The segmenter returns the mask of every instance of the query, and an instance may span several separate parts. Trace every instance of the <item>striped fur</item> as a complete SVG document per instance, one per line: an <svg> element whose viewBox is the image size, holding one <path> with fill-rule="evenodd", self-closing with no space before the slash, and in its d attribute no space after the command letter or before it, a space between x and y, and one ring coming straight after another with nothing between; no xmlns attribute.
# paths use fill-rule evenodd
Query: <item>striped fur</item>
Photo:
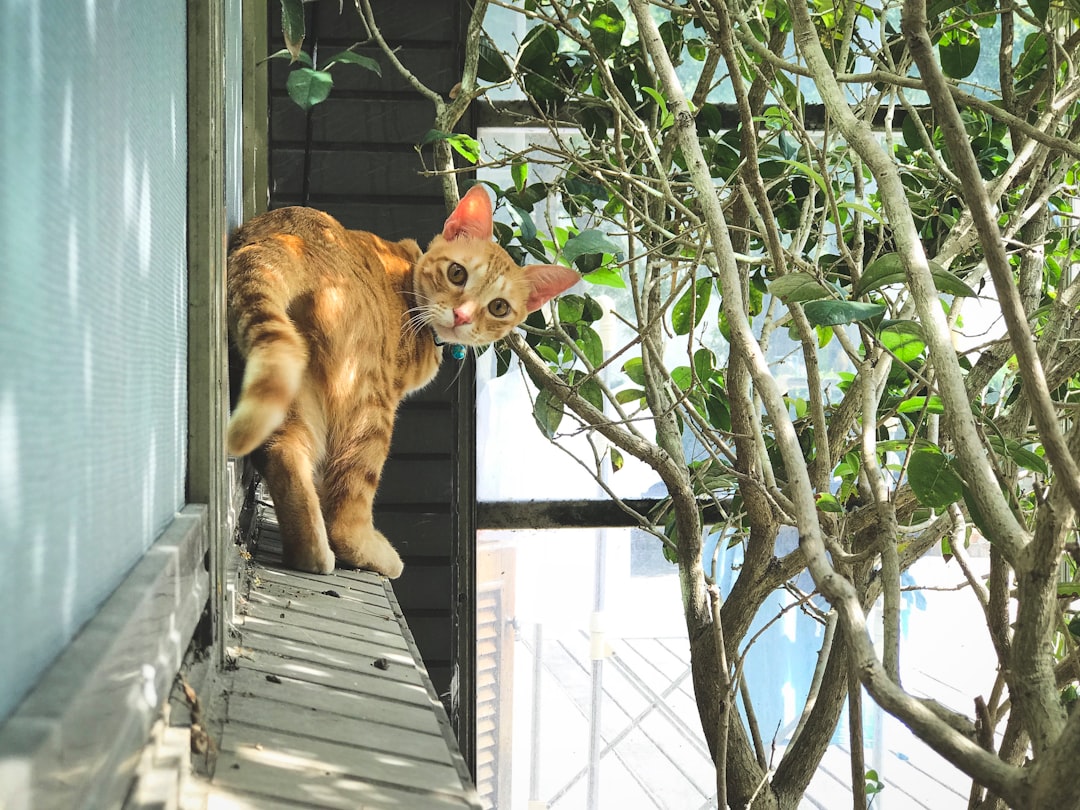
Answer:
<svg viewBox="0 0 1080 810"><path fill-rule="evenodd" d="M559 266L518 267L492 239L491 208L487 194L477 186L467 194L424 254L413 240L389 242L369 233L347 230L329 215L307 208L283 208L259 216L238 229L230 243L227 292L230 336L243 363L243 379L226 434L230 454L252 456L267 482L281 525L287 564L302 570L328 574L337 562L397 577L404 567L395 549L372 524L372 504L390 444L395 412L402 398L432 381L443 356L432 335L444 342L480 346L502 338L530 312L578 280L575 272Z"/></svg>

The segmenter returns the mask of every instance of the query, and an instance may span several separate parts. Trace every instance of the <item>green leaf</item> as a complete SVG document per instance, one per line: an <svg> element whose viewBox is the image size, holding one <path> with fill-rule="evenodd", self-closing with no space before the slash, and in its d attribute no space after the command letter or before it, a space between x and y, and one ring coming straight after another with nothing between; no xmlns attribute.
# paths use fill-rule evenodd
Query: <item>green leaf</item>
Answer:
<svg viewBox="0 0 1080 810"><path fill-rule="evenodd" d="M578 393L597 410L602 410L604 406L604 400L603 391L598 381L594 376L583 379L577 387Z"/></svg>
<svg viewBox="0 0 1080 810"><path fill-rule="evenodd" d="M693 383L693 373L689 366L681 366L671 369L671 379L680 390L683 391L689 390Z"/></svg>
<svg viewBox="0 0 1080 810"><path fill-rule="evenodd" d="M581 276L585 281L597 285L621 289L625 289L626 285L625 281L622 276L618 271L608 268L603 267Z"/></svg>
<svg viewBox="0 0 1080 810"><path fill-rule="evenodd" d="M548 185L542 182L537 182L526 186L519 191L507 192L504 195L505 199L513 205L523 210L531 212L539 201L547 199L549 195L549 189Z"/></svg>
<svg viewBox="0 0 1080 810"><path fill-rule="evenodd" d="M687 290L674 305L672 312L672 327L677 335L686 335L700 323L711 296L713 281L711 277L696 280L692 288ZM691 324L691 312L692 308L694 318Z"/></svg>
<svg viewBox="0 0 1080 810"><path fill-rule="evenodd" d="M313 68L314 66L310 55L306 52L301 50L295 58L288 50L284 49L278 50L256 64L261 64L272 59L286 59L292 62L297 61L305 66Z"/></svg>
<svg viewBox="0 0 1080 810"><path fill-rule="evenodd" d="M940 545L942 556L945 562L948 562L954 557L948 535L947 535L942 538Z"/></svg>
<svg viewBox="0 0 1080 810"><path fill-rule="evenodd" d="M621 452L615 446L611 446L609 451L612 469L613 472L618 472L624 467L624 458Z"/></svg>
<svg viewBox="0 0 1080 810"><path fill-rule="evenodd" d="M818 493L816 500L817 508L826 512L839 513L843 513L843 507L835 496L830 493Z"/></svg>
<svg viewBox="0 0 1080 810"><path fill-rule="evenodd" d="M502 53L487 34L482 32L480 38L478 50L479 56L477 71L477 77L482 81L496 83L505 81L511 77L512 73L511 69Z"/></svg>
<svg viewBox="0 0 1080 810"><path fill-rule="evenodd" d="M645 392L640 389L633 388L620 390L616 395L616 401L621 404L625 404L633 402L639 402L645 398Z"/></svg>
<svg viewBox="0 0 1080 810"><path fill-rule="evenodd" d="M874 770L868 770L865 775L865 792L867 796L872 796L883 791L885 787L884 783L880 779L878 773Z"/></svg>
<svg viewBox="0 0 1080 810"><path fill-rule="evenodd" d="M567 95L560 84L563 79L563 69L564 62L559 53L559 34L551 25L543 25L532 29L525 37L518 64L523 73L522 80L527 93L543 106L562 104Z"/></svg>
<svg viewBox="0 0 1080 810"><path fill-rule="evenodd" d="M787 304L823 299L830 294L809 272L795 272L773 279L769 284L768 289L771 294L780 298Z"/></svg>
<svg viewBox="0 0 1080 810"><path fill-rule="evenodd" d="M707 395L705 401L706 412L711 426L722 431L731 431L730 409L727 400L727 395L722 385L714 380L707 385Z"/></svg>
<svg viewBox="0 0 1080 810"><path fill-rule="evenodd" d="M651 87L641 86L641 91L651 97L657 104L661 112L661 118L659 126L661 130L666 129L674 124L674 115L669 111L667 101L658 91Z"/></svg>
<svg viewBox="0 0 1080 810"><path fill-rule="evenodd" d="M912 452L908 466L908 481L916 498L922 505L940 511L963 498L963 481L953 467L950 459L936 447L925 447Z"/></svg>
<svg viewBox="0 0 1080 810"><path fill-rule="evenodd" d="M619 254L620 248L614 243L601 230L589 229L580 232L566 241L562 249L562 258L569 263L582 255L593 254Z"/></svg>
<svg viewBox="0 0 1080 810"><path fill-rule="evenodd" d="M632 358L623 364L622 371L630 380L640 386L645 386L645 380L642 360L639 358Z"/></svg>
<svg viewBox="0 0 1080 810"><path fill-rule="evenodd" d="M328 97L333 85L333 80L329 73L310 69L305 67L296 69L291 72L287 80L286 87L288 94L293 101L304 110L308 110L313 106L323 101Z"/></svg>
<svg viewBox="0 0 1080 810"><path fill-rule="evenodd" d="M305 35L305 17L303 0L281 0L282 16L282 30L287 50L295 62L299 58L300 49Z"/></svg>
<svg viewBox="0 0 1080 810"><path fill-rule="evenodd" d="M828 191L825 179L822 175L807 164L799 161L784 159L779 161L789 165L813 180L817 184L821 191L827 195Z"/></svg>
<svg viewBox="0 0 1080 810"><path fill-rule="evenodd" d="M347 50L339 53L330 58L323 66L323 70L329 69L332 65L340 63L353 64L357 65L382 77L381 67L378 62L369 57L354 53L353 51Z"/></svg>
<svg viewBox="0 0 1080 810"><path fill-rule="evenodd" d="M962 79L968 77L974 70L978 63L981 51L981 42L977 30L957 27L943 34L938 43L938 49L942 70L947 76L953 79Z"/></svg>
<svg viewBox="0 0 1080 810"><path fill-rule="evenodd" d="M522 161L514 161L511 166L511 173L515 188L519 193L523 191L527 181L529 170L528 162Z"/></svg>
<svg viewBox="0 0 1080 810"><path fill-rule="evenodd" d="M890 284L905 284L907 279L902 258L896 253L889 253L881 256L866 267L863 274L852 291L852 296L856 298ZM937 290L960 297L978 297L976 292L958 277L931 260L930 269Z"/></svg>
<svg viewBox="0 0 1080 810"><path fill-rule="evenodd" d="M714 376L715 370L715 356L711 350L707 347L703 347L694 352L693 361L694 370L699 380L703 381L708 381Z"/></svg>
<svg viewBox="0 0 1080 810"><path fill-rule="evenodd" d="M453 149L470 163L475 164L479 159L480 152L478 141L468 135L460 134L456 134L446 140Z"/></svg>
<svg viewBox="0 0 1080 810"><path fill-rule="evenodd" d="M454 150L471 163L476 163L479 158L479 143L470 136L459 133L451 133L435 129L431 129L425 134L420 143L421 146L440 141L446 141Z"/></svg>
<svg viewBox="0 0 1080 810"><path fill-rule="evenodd" d="M559 315L559 321L565 324L570 323L576 323L581 320L584 313L585 305L585 301L584 297L574 294L562 295L558 300L557 310Z"/></svg>
<svg viewBox="0 0 1080 810"><path fill-rule="evenodd" d="M878 336L883 346L893 354L897 360L903 363L910 363L921 356L926 347L923 331L919 323L912 321L888 321L879 326Z"/></svg>
<svg viewBox="0 0 1080 810"><path fill-rule="evenodd" d="M1024 447L1014 440L1005 438L998 434L993 434L988 437L988 442L992 449L999 454L1011 459L1017 466L1045 475L1049 475L1049 469L1045 459L1034 452Z"/></svg>
<svg viewBox="0 0 1080 810"><path fill-rule="evenodd" d="M626 26L626 22L616 3L612 2L603 2L595 4L592 8L588 26L590 37L597 51L603 59L612 56L621 43L622 36Z"/></svg>
<svg viewBox="0 0 1080 810"><path fill-rule="evenodd" d="M590 296L586 295L584 297L585 304L581 319L587 323L591 324L604 317L605 313L604 306L598 301Z"/></svg>
<svg viewBox="0 0 1080 810"><path fill-rule="evenodd" d="M589 326L581 323L577 328L578 332L577 344L593 368L597 367L603 363L604 350L601 338L596 331Z"/></svg>
<svg viewBox="0 0 1080 810"><path fill-rule="evenodd" d="M867 205L848 201L838 201L837 207L841 209L846 209L858 212L870 217L880 223L884 222L880 213L871 208Z"/></svg>
<svg viewBox="0 0 1080 810"><path fill-rule="evenodd" d="M829 300L817 300L804 303L804 311L811 324L817 326L833 326L872 319L881 316L887 308L883 305L851 301Z"/></svg>
<svg viewBox="0 0 1080 810"><path fill-rule="evenodd" d="M534 401L533 414L537 425L547 438L551 439L555 436L564 414L562 403L552 394L545 390L541 390Z"/></svg>
<svg viewBox="0 0 1080 810"><path fill-rule="evenodd" d="M777 142L782 154L785 158L793 160L798 154L801 147L800 143L786 131L780 131Z"/></svg>
<svg viewBox="0 0 1080 810"><path fill-rule="evenodd" d="M1064 582L1057 585L1057 593L1059 597L1074 598L1080 598L1080 583L1070 582Z"/></svg>
<svg viewBox="0 0 1080 810"><path fill-rule="evenodd" d="M932 414L940 414L944 413L944 406L943 401L937 395L928 397L924 396L909 397L897 407L897 413L909 413L925 411Z"/></svg>
<svg viewBox="0 0 1080 810"><path fill-rule="evenodd" d="M1034 16L1042 23L1046 22L1049 9L1049 0L1028 0L1028 4Z"/></svg>
<svg viewBox="0 0 1080 810"><path fill-rule="evenodd" d="M555 365L559 365L559 353L552 346L545 344L539 344L536 348L541 357L551 364Z"/></svg>

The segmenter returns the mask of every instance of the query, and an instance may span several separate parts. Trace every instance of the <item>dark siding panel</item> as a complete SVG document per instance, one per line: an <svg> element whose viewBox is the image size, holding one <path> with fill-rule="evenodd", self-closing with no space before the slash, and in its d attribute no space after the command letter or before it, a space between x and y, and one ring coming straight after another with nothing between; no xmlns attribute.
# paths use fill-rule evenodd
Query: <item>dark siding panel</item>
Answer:
<svg viewBox="0 0 1080 810"><path fill-rule="evenodd" d="M335 89L331 98L312 109L310 119L311 134L314 140L347 145L361 136L368 145L419 143L432 124L432 109L430 103L423 101L388 99L365 99L344 97ZM301 149L307 135L308 119L297 106L276 102L272 122L275 138L282 142L293 142ZM410 148L408 154L412 160L411 169L416 170L416 152ZM363 121L363 127L359 132L356 124Z"/></svg>
<svg viewBox="0 0 1080 810"><path fill-rule="evenodd" d="M334 88L329 100L306 113L294 105L284 90L290 67L281 59L270 62L271 207L308 203L337 217L346 227L371 231L390 239L414 238L424 247L440 229L446 216L440 182L420 175L425 167L415 148L433 124L434 110L393 69L376 48L361 46L357 52L375 59L382 67L382 76L345 63L334 68ZM459 389L460 366L449 359L435 382L406 401L399 413L392 451L376 501L376 524L395 543L406 563L405 573L394 588L438 693L449 692L454 625L453 536L460 528L458 493L459 464L456 457L459 396L471 402L471 392ZM461 4L444 0L375 0L375 15L384 34L405 64L427 85L446 94L458 77ZM321 2L307 5L309 23L305 51L316 47L319 61L367 37L350 2L339 17L336 3ZM281 49L280 2L269 0L271 51Z"/></svg>
<svg viewBox="0 0 1080 810"><path fill-rule="evenodd" d="M414 238L424 248L438 230L433 230L425 236L417 235L420 230L412 225L412 219L420 219L430 212L445 217L445 208L441 201L419 202L411 204L395 204L391 202L359 202L346 198L336 198L312 194L309 200L309 204L333 216L347 226L356 227L355 223L365 223L364 230L369 230L391 240ZM272 198L271 207L300 204L301 198L280 194ZM421 394L417 394L410 398L406 404L414 403ZM422 396L432 396L425 392ZM441 395L445 401L446 394Z"/></svg>
<svg viewBox="0 0 1080 810"><path fill-rule="evenodd" d="M443 566L414 565L407 565L403 574L394 584L394 590L407 617L410 611L422 611L431 618L433 612L444 611L451 598L450 583Z"/></svg>
<svg viewBox="0 0 1080 810"><path fill-rule="evenodd" d="M401 457L407 455L419 455L440 454L450 457L454 448L454 437L452 431L445 430L445 421L451 415L443 410L427 407L421 402L411 402L401 410L395 426L391 451L391 457Z"/></svg>
<svg viewBox="0 0 1080 810"><path fill-rule="evenodd" d="M407 80L400 76L377 47L353 47L355 53L373 59L380 66L381 74L356 65L340 64L333 68L334 89L332 95L347 96L357 91L364 91L373 97L397 95L413 100L428 102L417 95ZM427 86L444 92L461 78L456 72L456 58L451 50L426 47L404 46L397 51L398 58ZM283 92L290 69L286 60L274 60L270 65L270 86L273 92ZM322 65L351 42L345 41L340 46L320 45L319 60ZM320 42L325 42L325 38L320 37Z"/></svg>
<svg viewBox="0 0 1080 810"><path fill-rule="evenodd" d="M448 456L436 456L429 458L406 457L389 459L385 467L377 498L377 506L383 508L392 507L399 511L402 506L414 505L424 508L436 503L449 503L452 496L452 459Z"/></svg>
<svg viewBox="0 0 1080 810"><path fill-rule="evenodd" d="M453 530L453 522L450 513L430 512L397 512L384 506L380 511L377 522L378 527L394 544L400 554L413 560L425 563L447 564L451 554L451 534Z"/></svg>
<svg viewBox="0 0 1080 810"><path fill-rule="evenodd" d="M376 0L372 5L376 23L392 46L402 43L427 43L437 46L452 43L458 33L457 3L444 0ZM369 39L354 6L351 2L345 3L344 12L339 15L337 4L330 2L314 3L320 30L344 40L346 44Z"/></svg>
<svg viewBox="0 0 1080 810"><path fill-rule="evenodd" d="M425 202L441 199L439 182L433 179L419 178L416 174L419 157L413 152L393 152L364 149L344 149L329 151L313 149L307 159L303 148L277 148L272 151L270 168L273 178L273 193L298 198L303 190L305 167L308 167L308 181L313 194L325 194L343 197L361 193L378 197L426 197ZM441 228L441 221L437 227L423 230L413 227L426 240Z"/></svg>
<svg viewBox="0 0 1080 810"><path fill-rule="evenodd" d="M430 670L433 663L450 666L451 642L450 637L445 630L445 619L440 616L427 617L421 613L414 616L408 625L415 636L422 635L430 639L429 646L431 658L425 662Z"/></svg>

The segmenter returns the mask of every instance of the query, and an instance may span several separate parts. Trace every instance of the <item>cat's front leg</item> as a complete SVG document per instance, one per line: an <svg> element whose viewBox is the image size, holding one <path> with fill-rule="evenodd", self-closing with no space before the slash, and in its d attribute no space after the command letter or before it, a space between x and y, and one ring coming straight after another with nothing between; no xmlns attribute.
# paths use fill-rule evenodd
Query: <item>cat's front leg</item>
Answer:
<svg viewBox="0 0 1080 810"><path fill-rule="evenodd" d="M322 574L332 573L335 567L335 555L331 549L317 491L314 484L312 453L313 443L310 431L295 421L289 421L266 444L263 473L268 485L280 526L285 565L296 570Z"/></svg>
<svg viewBox="0 0 1080 810"><path fill-rule="evenodd" d="M383 464L389 449L389 431L382 438L369 435L365 439L353 440L347 449L342 448L328 453L328 462L323 472L322 501L330 546L342 565L371 570L393 579L401 575L404 565L399 555L385 536L373 526L372 507Z"/></svg>

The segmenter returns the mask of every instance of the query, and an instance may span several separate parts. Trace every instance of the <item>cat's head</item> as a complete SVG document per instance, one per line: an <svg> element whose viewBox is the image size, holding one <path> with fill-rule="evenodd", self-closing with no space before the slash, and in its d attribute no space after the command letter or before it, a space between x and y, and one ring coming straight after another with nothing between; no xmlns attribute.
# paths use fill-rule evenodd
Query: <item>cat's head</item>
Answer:
<svg viewBox="0 0 1080 810"><path fill-rule="evenodd" d="M483 346L504 337L529 314L581 279L577 272L561 265L517 265L505 250L493 241L492 209L490 199L481 185L470 189L447 220L441 234L435 237L417 264L414 273L414 292L417 306L412 322L430 327L441 342L464 345Z"/></svg>

